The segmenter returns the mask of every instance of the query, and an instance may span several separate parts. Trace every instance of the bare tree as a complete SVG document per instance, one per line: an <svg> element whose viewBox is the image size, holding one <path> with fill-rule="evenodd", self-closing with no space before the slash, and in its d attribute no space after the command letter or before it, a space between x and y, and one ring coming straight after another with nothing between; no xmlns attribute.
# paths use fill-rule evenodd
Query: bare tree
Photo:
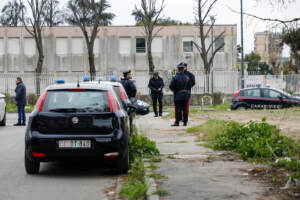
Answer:
<svg viewBox="0 0 300 200"><path fill-rule="evenodd" d="M90 75L92 80L94 80L96 73L94 57L94 43L98 33L100 30L100 25L109 25L114 17L115 15L111 13L105 13L105 10L111 6L106 0L101 0L97 2L94 0L70 0L68 4L68 8L70 9L71 13L68 17L67 21L71 24L79 26L84 36L86 42L88 53L88 57L90 70Z"/></svg>
<svg viewBox="0 0 300 200"><path fill-rule="evenodd" d="M37 65L35 70L36 74L36 90L38 97L40 94L40 76L42 72L44 60L43 42L42 37L42 31L44 23L42 15L45 8L46 2L46 0L27 0L27 3L30 9L30 14L26 16L25 13L25 7L22 9L21 16L23 24L24 25L27 32L34 38L38 52L38 58Z"/></svg>
<svg viewBox="0 0 300 200"><path fill-rule="evenodd" d="M21 1L20 3L16 0L12 0L14 1L10 1L2 8L0 18L0 24L4 26L10 26L14 27L22 24L21 16L21 12L23 8L25 9L23 4Z"/></svg>
<svg viewBox="0 0 300 200"><path fill-rule="evenodd" d="M270 48L269 57L269 62L272 68L272 71L274 75L280 75L281 71L282 61L283 60L282 56L283 46L282 44L279 44L275 46Z"/></svg>
<svg viewBox="0 0 300 200"><path fill-rule="evenodd" d="M142 24L144 27L145 34L147 43L147 53L149 68L149 72L151 75L154 71L155 67L153 62L152 49L152 45L153 37L162 29L160 29L155 32L154 32L155 27L159 22L161 19L161 15L164 8L165 7L164 0L162 0L162 4L158 7L157 2L157 0L140 0L141 2L141 9L140 9L136 6L132 13L132 15L136 17L135 18L137 24Z"/></svg>
<svg viewBox="0 0 300 200"><path fill-rule="evenodd" d="M209 16L214 6L218 1L219 0L196 0L197 2L196 13L196 24L199 28L200 38L200 44L196 43L198 42L193 42L200 54L202 61L203 61L204 69L206 77L206 91L208 94L209 90L209 77L215 56L216 56L217 52L223 48L225 44L224 42L217 47L213 48L215 45L217 40L218 40L224 37L225 31L222 32L214 37L213 41L207 46L206 44L206 40L208 40L210 34L213 28L214 24L209 24Z"/></svg>
<svg viewBox="0 0 300 200"><path fill-rule="evenodd" d="M45 23L45 25L50 27L57 26L64 23L64 15L62 11L59 7L59 1L57 0L46 0L46 3L43 15Z"/></svg>

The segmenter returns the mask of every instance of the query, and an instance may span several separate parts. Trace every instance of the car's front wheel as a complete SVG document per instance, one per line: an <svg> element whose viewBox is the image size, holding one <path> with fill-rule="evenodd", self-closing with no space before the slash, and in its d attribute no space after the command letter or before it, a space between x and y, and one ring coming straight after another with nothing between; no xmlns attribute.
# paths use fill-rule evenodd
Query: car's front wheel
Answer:
<svg viewBox="0 0 300 200"><path fill-rule="evenodd" d="M123 174L127 174L129 169L129 155L128 146L127 149L124 153L124 154L123 158L119 159L117 162L117 168L119 173Z"/></svg>
<svg viewBox="0 0 300 200"><path fill-rule="evenodd" d="M239 110L246 110L248 108L245 106L240 106L236 109Z"/></svg>
<svg viewBox="0 0 300 200"><path fill-rule="evenodd" d="M6 126L6 109L4 115L4 116L2 120L1 122L0 120L0 126Z"/></svg>
<svg viewBox="0 0 300 200"><path fill-rule="evenodd" d="M35 158L30 158L25 152L25 169L28 175L29 174L38 174L39 172L40 166L40 162L34 159Z"/></svg>

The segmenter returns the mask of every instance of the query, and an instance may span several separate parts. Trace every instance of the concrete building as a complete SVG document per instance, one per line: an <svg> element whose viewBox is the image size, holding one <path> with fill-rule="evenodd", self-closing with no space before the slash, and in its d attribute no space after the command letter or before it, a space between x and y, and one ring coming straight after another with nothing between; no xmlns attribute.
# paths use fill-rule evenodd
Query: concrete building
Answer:
<svg viewBox="0 0 300 200"><path fill-rule="evenodd" d="M268 32L270 31L267 31L263 32L259 32L255 33L255 52L261 56L261 61L270 64L270 60L272 55L277 54L279 54L275 51L277 51L281 48L279 48L281 41L280 34L276 33Z"/></svg>
<svg viewBox="0 0 300 200"><path fill-rule="evenodd" d="M96 67L97 71L105 72L120 71L131 69L136 72L143 72L148 70L148 66L146 52L146 43L142 26L112 26L110 27L102 27L95 42L95 50ZM75 72L88 72L88 61L85 43L81 30L77 27L55 27L53 28L44 28L44 49L45 55L44 72L56 72L61 74ZM198 30L196 26L190 25L182 26L167 26L162 29L154 39L152 48L155 66L157 70L164 70L173 69L175 65L182 61L186 61L195 70L202 70L203 68L200 56L191 41L199 41ZM35 68L37 59L37 52L34 41L23 27L0 27L0 73L6 73L15 72L24 73L33 72ZM230 71L236 69L236 57L237 29L236 25L217 25L214 29L215 35L225 30L225 37L216 42L216 46L225 41L225 47L217 54L214 65L216 70L223 70ZM211 43L209 38L207 44Z"/></svg>

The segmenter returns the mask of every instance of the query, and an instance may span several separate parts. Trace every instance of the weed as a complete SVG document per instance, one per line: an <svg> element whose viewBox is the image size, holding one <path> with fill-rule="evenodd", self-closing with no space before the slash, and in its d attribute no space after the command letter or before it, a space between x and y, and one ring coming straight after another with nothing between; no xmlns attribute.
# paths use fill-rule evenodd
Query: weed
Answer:
<svg viewBox="0 0 300 200"><path fill-rule="evenodd" d="M159 157L158 156L151 158L151 160L149 161L156 163L158 163L162 161L163 160Z"/></svg>
<svg viewBox="0 0 300 200"><path fill-rule="evenodd" d="M153 173L149 175L149 177L157 180L160 179L166 179L167 177L163 175L159 174L158 174Z"/></svg>
<svg viewBox="0 0 300 200"><path fill-rule="evenodd" d="M161 167L151 162L149 165L149 166L146 167L152 169L157 169Z"/></svg>
<svg viewBox="0 0 300 200"><path fill-rule="evenodd" d="M282 160L278 160L278 162L274 164L277 166L283 167L287 170L292 171L296 171L300 169L300 162L298 160L294 159L280 159Z"/></svg>
<svg viewBox="0 0 300 200"><path fill-rule="evenodd" d="M122 186L120 193L121 196L126 198L129 200L141 200L146 199L146 196L149 186L147 183L145 178L146 172L144 165L144 164L141 159L136 159L132 164L131 166L130 175Z"/></svg>
<svg viewBox="0 0 300 200"><path fill-rule="evenodd" d="M162 196L166 196L170 194L166 191L161 189L158 189L158 190L152 193L152 194Z"/></svg>
<svg viewBox="0 0 300 200"><path fill-rule="evenodd" d="M279 181L278 177L275 176L273 177L269 180L270 183L274 183L279 182Z"/></svg>

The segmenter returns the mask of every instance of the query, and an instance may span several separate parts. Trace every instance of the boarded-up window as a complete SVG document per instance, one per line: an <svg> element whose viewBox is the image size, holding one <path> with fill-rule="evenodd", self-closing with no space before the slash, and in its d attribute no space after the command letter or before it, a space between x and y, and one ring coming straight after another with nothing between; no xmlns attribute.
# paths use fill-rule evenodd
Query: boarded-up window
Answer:
<svg viewBox="0 0 300 200"><path fill-rule="evenodd" d="M162 38L160 37L155 37L152 42L152 48L151 48L153 53L162 53L163 49Z"/></svg>
<svg viewBox="0 0 300 200"><path fill-rule="evenodd" d="M25 38L24 41L24 53L26 56L30 56L30 57L35 55L36 53L36 44L34 39L32 38Z"/></svg>
<svg viewBox="0 0 300 200"><path fill-rule="evenodd" d="M67 38L56 38L56 54L59 55L66 55L68 52L68 45L67 41L68 42Z"/></svg>
<svg viewBox="0 0 300 200"><path fill-rule="evenodd" d="M183 51L186 52L193 52L193 37L184 37L183 40Z"/></svg>
<svg viewBox="0 0 300 200"><path fill-rule="evenodd" d="M9 38L8 41L8 54L15 55L19 55L20 53L20 45L19 38Z"/></svg>
<svg viewBox="0 0 300 200"><path fill-rule="evenodd" d="M0 38L0 56L5 54L4 49L4 42L3 38Z"/></svg>
<svg viewBox="0 0 300 200"><path fill-rule="evenodd" d="M130 54L131 50L131 39L129 38L120 38L119 41L119 50L120 54Z"/></svg>
<svg viewBox="0 0 300 200"><path fill-rule="evenodd" d="M82 55L83 53L83 39L81 38L72 38L72 54L75 55Z"/></svg>

